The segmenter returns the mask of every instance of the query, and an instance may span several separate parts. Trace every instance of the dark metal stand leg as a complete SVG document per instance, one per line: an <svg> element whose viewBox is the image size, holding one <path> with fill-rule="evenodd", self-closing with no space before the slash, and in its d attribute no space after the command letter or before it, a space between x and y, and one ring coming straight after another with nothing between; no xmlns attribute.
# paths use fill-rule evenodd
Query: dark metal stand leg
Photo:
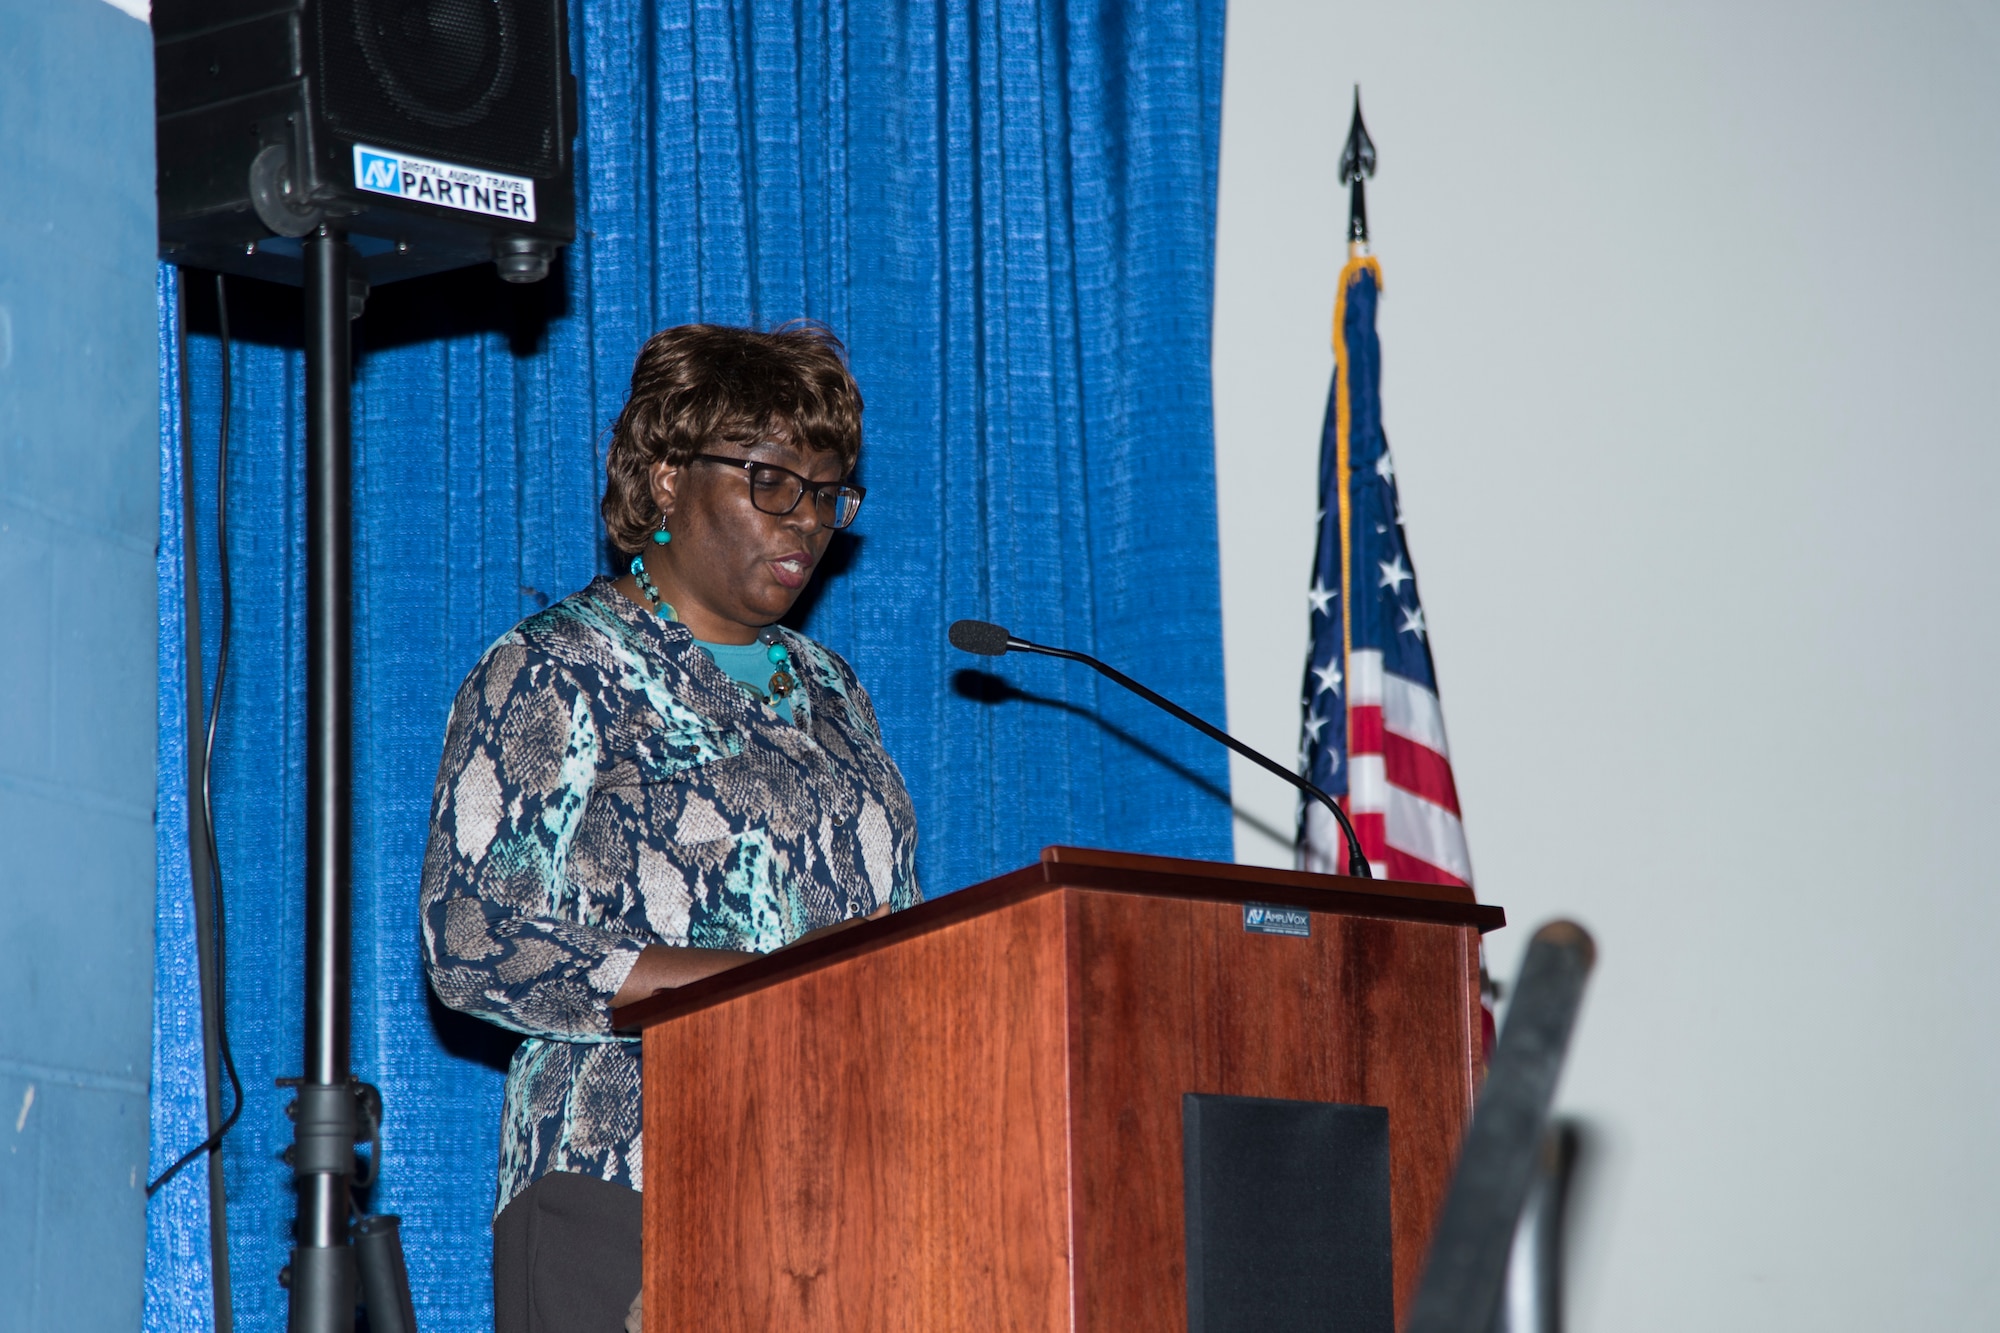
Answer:
<svg viewBox="0 0 2000 1333"><path fill-rule="evenodd" d="M1588 934L1573 922L1557 921L1538 929L1527 951L1507 1016L1433 1239L1425 1270L1404 1333L1472 1333L1489 1328L1502 1293L1514 1236L1536 1172L1552 1099L1596 949Z"/></svg>
<svg viewBox="0 0 2000 1333"><path fill-rule="evenodd" d="M290 1268L290 1333L352 1333L355 1322L356 1275L349 1234L350 1182L355 1169L356 1101L350 1082L350 777L351 773L350 588L351 567L349 250L343 233L322 226L304 240L307 394L307 579L306 980L304 1071L296 1104L293 1164L298 1191L296 1243Z"/></svg>
<svg viewBox="0 0 2000 1333"><path fill-rule="evenodd" d="M400 1234L400 1218L396 1215L370 1215L359 1218L355 1225L355 1249L369 1322L370 1333L418 1333Z"/></svg>

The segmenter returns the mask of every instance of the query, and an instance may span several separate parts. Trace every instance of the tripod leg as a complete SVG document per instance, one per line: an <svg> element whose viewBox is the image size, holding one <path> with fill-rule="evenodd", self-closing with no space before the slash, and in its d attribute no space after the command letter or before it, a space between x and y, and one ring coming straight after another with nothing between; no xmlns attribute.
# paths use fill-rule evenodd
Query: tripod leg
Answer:
<svg viewBox="0 0 2000 1333"><path fill-rule="evenodd" d="M416 1333L417 1327L400 1233L400 1216L392 1214L377 1214L358 1217L353 1230L355 1256L360 1272L360 1282L371 1333Z"/></svg>

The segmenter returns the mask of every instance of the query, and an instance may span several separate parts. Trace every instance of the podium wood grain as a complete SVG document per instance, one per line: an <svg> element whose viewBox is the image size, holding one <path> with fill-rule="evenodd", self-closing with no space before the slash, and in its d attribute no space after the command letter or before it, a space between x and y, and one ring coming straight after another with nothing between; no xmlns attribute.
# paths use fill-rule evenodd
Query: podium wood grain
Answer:
<svg viewBox="0 0 2000 1333"><path fill-rule="evenodd" d="M1477 936L1502 917L1451 891L1227 867L1052 848L1038 866L619 1011L621 1026L644 1025L647 1330L1183 1330L1186 1326L1180 1096L1201 1091L1388 1106L1396 1309L1406 1311L1471 1105L1478 1041ZM1313 906L1313 934L1305 939L1245 932L1246 901Z"/></svg>

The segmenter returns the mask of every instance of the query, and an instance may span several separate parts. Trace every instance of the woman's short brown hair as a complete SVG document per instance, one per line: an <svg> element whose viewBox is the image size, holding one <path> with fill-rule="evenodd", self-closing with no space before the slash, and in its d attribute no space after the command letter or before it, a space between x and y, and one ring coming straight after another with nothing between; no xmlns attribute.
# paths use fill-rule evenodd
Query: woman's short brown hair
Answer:
<svg viewBox="0 0 2000 1333"><path fill-rule="evenodd" d="M845 474L852 472L860 454L863 402L839 340L823 326L802 321L770 332L707 324L684 325L660 331L647 340L636 359L628 398L615 423L607 461L608 479L600 510L612 542L622 551L639 552L660 516L651 496L649 472L659 462L680 465L720 443L744 445L775 438L811 451L835 452Z"/></svg>

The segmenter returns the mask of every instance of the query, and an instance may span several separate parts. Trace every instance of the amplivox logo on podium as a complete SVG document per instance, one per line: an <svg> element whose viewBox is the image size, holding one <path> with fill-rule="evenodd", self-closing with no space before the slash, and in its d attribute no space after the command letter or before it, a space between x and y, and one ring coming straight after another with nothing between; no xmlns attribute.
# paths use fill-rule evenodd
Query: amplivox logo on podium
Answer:
<svg viewBox="0 0 2000 1333"><path fill-rule="evenodd" d="M1243 906L1244 928L1247 932L1270 934L1307 938L1311 936L1311 918L1308 910L1267 904L1247 904Z"/></svg>
<svg viewBox="0 0 2000 1333"><path fill-rule="evenodd" d="M438 162L356 143L354 147L354 178L357 189L495 217L531 222L535 220L534 182L529 179L504 175L462 165Z"/></svg>

